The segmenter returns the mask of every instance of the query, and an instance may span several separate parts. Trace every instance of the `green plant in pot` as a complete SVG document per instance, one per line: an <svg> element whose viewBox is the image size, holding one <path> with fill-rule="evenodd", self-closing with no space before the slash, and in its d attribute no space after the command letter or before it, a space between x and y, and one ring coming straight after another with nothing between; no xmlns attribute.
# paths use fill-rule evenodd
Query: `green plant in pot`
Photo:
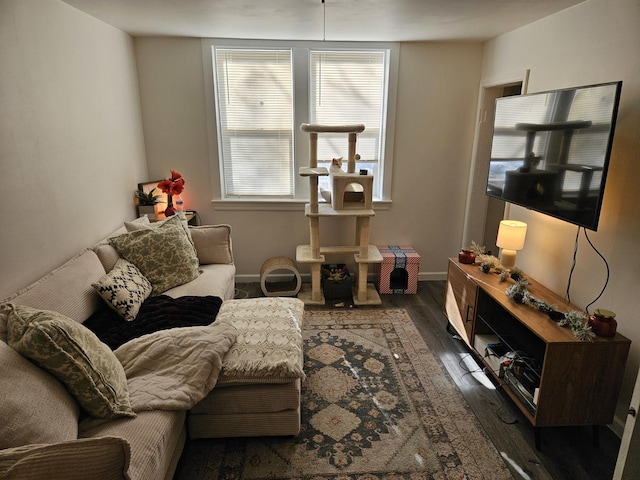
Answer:
<svg viewBox="0 0 640 480"><path fill-rule="evenodd" d="M134 193L137 200L138 215L141 216L147 214L150 219L155 219L155 205L160 202L160 195L155 193L158 188L154 188L150 191L146 192L142 190L138 190Z"/></svg>

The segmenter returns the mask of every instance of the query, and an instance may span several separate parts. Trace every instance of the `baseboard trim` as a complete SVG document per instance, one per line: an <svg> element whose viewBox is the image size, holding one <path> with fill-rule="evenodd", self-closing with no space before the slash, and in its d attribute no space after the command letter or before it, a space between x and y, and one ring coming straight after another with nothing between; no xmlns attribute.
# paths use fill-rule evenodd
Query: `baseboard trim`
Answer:
<svg viewBox="0 0 640 480"><path fill-rule="evenodd" d="M446 280L447 275L446 272L418 272L418 281L441 281ZM259 274L240 274L235 276L235 281L238 283L245 283L260 282L261 280ZM291 280L292 274L273 274L268 276L270 281L286 281ZM368 274L368 281L370 282L377 283L378 279L378 275L374 274ZM301 278L304 283L310 283L310 274L305 274L301 273Z"/></svg>

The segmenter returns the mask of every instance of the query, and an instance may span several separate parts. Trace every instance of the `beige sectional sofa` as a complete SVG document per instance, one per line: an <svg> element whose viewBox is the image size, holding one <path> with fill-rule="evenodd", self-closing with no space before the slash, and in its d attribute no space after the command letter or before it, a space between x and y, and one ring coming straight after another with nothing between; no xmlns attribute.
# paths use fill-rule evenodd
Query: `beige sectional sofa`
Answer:
<svg viewBox="0 0 640 480"><path fill-rule="evenodd" d="M224 301L212 326L193 328L209 331L216 327L227 334L218 348L219 358L207 382L216 384L212 391L206 390L190 408L158 407L135 396L127 364L123 362L129 396L118 414L108 414L102 420L95 417L56 373L10 346L9 339L16 339L16 317L25 317L36 309L65 317L84 332L87 328L81 326L104 302L95 289L120 260L120 254L107 239L84 251L27 288L0 302L3 306L0 315L0 427L0 478L31 479L75 478L110 479L153 479L172 478L188 434L193 438L269 435L296 435L300 427L300 382L303 377L301 327L304 306L298 299L270 298L234 300L234 267L229 225L189 227L188 235L197 255L197 276L162 293L176 299L185 296L217 296ZM101 343L118 361L126 347L157 335L170 336L179 331L184 335L185 329L173 329L135 339L112 352ZM127 225L130 231L150 228L143 219ZM124 226L109 237L115 238L128 232ZM25 321L24 329L33 328L34 322ZM278 337L279 347L267 339Z"/></svg>

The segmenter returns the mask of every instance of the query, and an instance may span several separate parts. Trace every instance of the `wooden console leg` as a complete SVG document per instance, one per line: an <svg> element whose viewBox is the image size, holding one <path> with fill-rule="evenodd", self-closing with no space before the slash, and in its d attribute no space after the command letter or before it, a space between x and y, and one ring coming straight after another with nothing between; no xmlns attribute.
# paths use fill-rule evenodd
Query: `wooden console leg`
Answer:
<svg viewBox="0 0 640 480"><path fill-rule="evenodd" d="M535 442L535 446L536 450L540 450L541 446L541 437L542 433L541 431L541 427L534 427Z"/></svg>

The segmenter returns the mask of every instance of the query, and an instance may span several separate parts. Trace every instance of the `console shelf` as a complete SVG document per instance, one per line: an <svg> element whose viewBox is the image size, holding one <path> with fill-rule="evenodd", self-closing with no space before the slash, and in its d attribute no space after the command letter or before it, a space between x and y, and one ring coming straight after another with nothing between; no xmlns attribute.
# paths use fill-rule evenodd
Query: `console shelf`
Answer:
<svg viewBox="0 0 640 480"><path fill-rule="evenodd" d="M529 306L518 304L504 294L510 282L500 282L498 275L481 271L478 265L462 264L450 258L444 309L450 324L485 364L489 373L495 381L504 386L504 390L536 429L536 445L539 449L539 427L578 425L604 425L612 423L631 341L618 333L613 337L595 337L592 342L579 340L566 328L561 327L546 315ZM528 276L530 294L561 311L580 310ZM518 377L502 368L488 346L497 345L512 357L519 368Z"/></svg>

